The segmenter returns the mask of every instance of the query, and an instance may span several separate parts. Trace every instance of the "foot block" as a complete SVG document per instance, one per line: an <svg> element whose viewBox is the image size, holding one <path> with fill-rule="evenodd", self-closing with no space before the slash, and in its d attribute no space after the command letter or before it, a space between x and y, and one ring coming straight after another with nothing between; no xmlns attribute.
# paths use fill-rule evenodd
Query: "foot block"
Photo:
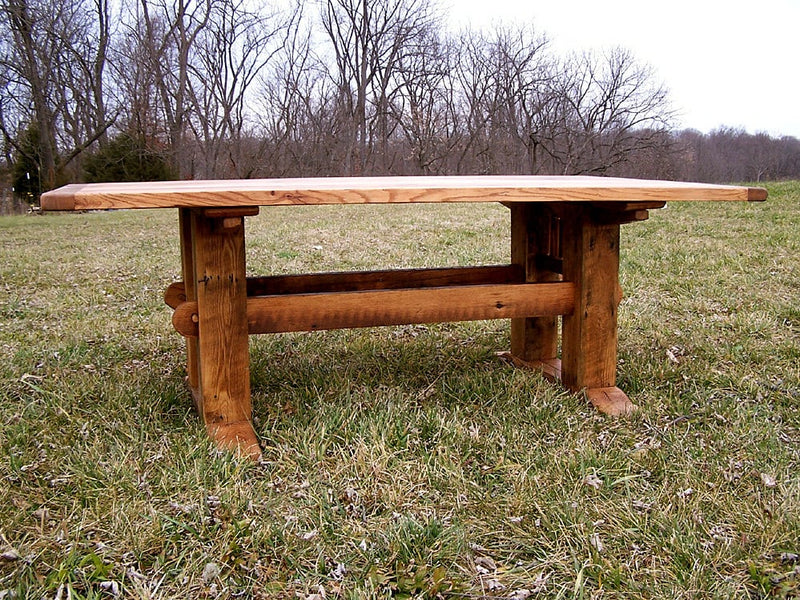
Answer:
<svg viewBox="0 0 800 600"><path fill-rule="evenodd" d="M636 408L625 393L617 387L600 387L596 388L587 388L585 391L587 397L592 404L599 412L612 416L621 416L631 414Z"/></svg>
<svg viewBox="0 0 800 600"><path fill-rule="evenodd" d="M507 361L518 367L525 368L540 372L547 380L559 382L561 378L561 360L557 358L527 361L520 358L509 352L498 352L497 356L502 359Z"/></svg>

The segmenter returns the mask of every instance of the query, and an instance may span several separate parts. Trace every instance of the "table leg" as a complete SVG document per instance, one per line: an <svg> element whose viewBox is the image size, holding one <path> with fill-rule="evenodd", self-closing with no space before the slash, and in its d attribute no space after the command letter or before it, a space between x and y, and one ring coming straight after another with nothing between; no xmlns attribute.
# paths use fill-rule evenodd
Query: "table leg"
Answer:
<svg viewBox="0 0 800 600"><path fill-rule="evenodd" d="M562 318L562 381L566 387L576 391L584 389L590 401L602 412L615 415L629 413L635 407L625 394L616 385L617 347L617 310L621 297L619 285L619 252L620 224L599 221L590 207L576 204L570 205L565 203L563 231L563 278L576 284L576 301L573 313Z"/></svg>
<svg viewBox="0 0 800 600"><path fill-rule="evenodd" d="M523 268L527 282L549 282L560 281L560 241L559 220L546 204L511 204L511 262ZM530 317L511 320L511 353L509 357L514 363L539 370L547 377L554 380L560 379L561 362L558 358L558 317Z"/></svg>
<svg viewBox="0 0 800 600"><path fill-rule="evenodd" d="M194 271L194 255L192 239L192 221L190 209L179 209L180 247L181 251L182 273L184 285L184 301L196 302L197 298ZM187 355L187 382L191 390L196 408L199 414L203 415L202 397L200 393L198 337L186 337Z"/></svg>
<svg viewBox="0 0 800 600"><path fill-rule="evenodd" d="M209 217L200 210L191 211L192 271L194 276L185 278L185 282L193 281L198 309L198 327L197 348L199 368L199 405L204 422L210 435L220 447L235 450L256 459L261 453L251 422L251 413L246 284L244 234L244 219L240 216L225 216Z"/></svg>

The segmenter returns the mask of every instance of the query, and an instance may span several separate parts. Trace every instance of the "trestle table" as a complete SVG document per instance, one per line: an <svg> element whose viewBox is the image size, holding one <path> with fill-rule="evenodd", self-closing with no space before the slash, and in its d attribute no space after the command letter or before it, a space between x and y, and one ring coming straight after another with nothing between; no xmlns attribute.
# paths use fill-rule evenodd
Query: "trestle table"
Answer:
<svg viewBox="0 0 800 600"><path fill-rule="evenodd" d="M619 284L620 225L647 219L649 212L673 201L764 201L768 193L762 188L583 176L442 176L186 181L68 185L41 196L44 211L169 208L178 210L183 281L168 286L164 300L173 308L172 325L187 341L187 381L209 435L222 447L256 458L262 453L252 425L248 336L252 334L487 319L511 319L510 351L504 355L516 365L532 367L574 391L582 391L597 410L616 415L629 412L635 406L616 384L617 356L617 311L622 295ZM507 264L446 268L246 277L244 218L258 214L261 207L401 203L479 203L500 202L510 210L510 258Z"/></svg>

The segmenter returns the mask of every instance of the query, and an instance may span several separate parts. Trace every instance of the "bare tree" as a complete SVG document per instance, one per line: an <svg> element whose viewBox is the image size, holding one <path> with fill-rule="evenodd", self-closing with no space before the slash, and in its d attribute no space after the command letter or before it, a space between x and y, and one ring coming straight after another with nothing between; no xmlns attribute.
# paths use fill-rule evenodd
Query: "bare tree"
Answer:
<svg viewBox="0 0 800 600"><path fill-rule="evenodd" d="M629 51L618 48L601 55L590 53L570 56L559 70L563 76L553 81L559 110L556 126L550 133L549 145L545 146L559 172L563 174L602 173L624 161L632 152L658 142L661 138L658 133L668 128L672 117L666 88L656 83L651 69L638 63Z"/></svg>
<svg viewBox="0 0 800 600"><path fill-rule="evenodd" d="M154 47L165 34L161 22L151 23L151 35L147 34L147 26L136 16L139 12L138 4L126 6L124 24L115 44L110 51L110 65L113 72L113 94L118 105L125 107L118 122L118 129L139 140L145 140L154 145L157 139L166 144L165 112L162 108L159 87L156 83L158 72L151 67L154 56L158 56L159 50Z"/></svg>
<svg viewBox="0 0 800 600"><path fill-rule="evenodd" d="M208 25L211 18L213 0L177 0L173 2L166 0L138 0L131 30L138 38L138 44L147 69L153 74L152 82L158 93L172 169L182 178L193 176L194 168L186 135L191 115L190 60L199 36Z"/></svg>
<svg viewBox="0 0 800 600"><path fill-rule="evenodd" d="M116 117L108 115L106 104L106 68L111 35L110 26L110 9L108 0L91 0L91 12L84 12L87 6L79 6L70 19L75 25L74 38L76 42L64 45L62 60L52 67L57 70L57 79L60 84L56 90L55 100L63 109L63 133L71 139L71 147L82 150L96 139L102 147L107 140L107 130Z"/></svg>
<svg viewBox="0 0 800 600"><path fill-rule="evenodd" d="M673 162L677 179L726 183L748 181L762 181L797 177L800 173L800 140L792 136L773 137L765 133L750 134L742 129L721 127L705 135L692 129L672 134L680 153Z"/></svg>
<svg viewBox="0 0 800 600"><path fill-rule="evenodd" d="M408 169L415 173L427 174L431 173L440 174L448 170L447 159L461 139L460 117L453 100L452 66L455 60L453 46L448 38L443 38L435 28L427 28L415 41L415 47L401 57L398 67L398 91L391 106L394 113L393 117L399 124L408 147Z"/></svg>
<svg viewBox="0 0 800 600"><path fill-rule="evenodd" d="M508 172L533 174L539 170L538 152L542 142L543 131L549 122L553 97L550 84L554 76L551 70L551 56L547 51L547 39L529 27L522 26L514 29L500 27L496 30L491 49L492 62L494 66L494 108L493 129L497 132L494 137L508 138L506 157L508 161L504 170Z"/></svg>
<svg viewBox="0 0 800 600"><path fill-rule="evenodd" d="M104 82L104 72L110 33L108 26L108 4L103 0L97 0L91 7L82 0L61 0L55 3L41 0L1 0L0 5L0 21L6 41L1 59L4 75L4 84L10 93L2 107L3 116L0 120L6 140L20 153L28 152L19 144L23 130L35 128L38 141L35 157L26 157L38 164L41 187L46 190L55 186L60 172L74 159L105 134L112 121L106 116Z"/></svg>
<svg viewBox="0 0 800 600"><path fill-rule="evenodd" d="M461 149L458 170L486 173L538 173L538 149L542 142L540 132L547 117L552 94L549 65L551 58L547 51L547 40L530 26L498 27L490 32L463 32L459 40L460 60L456 67L457 93L461 100L465 130L465 142Z"/></svg>
<svg viewBox="0 0 800 600"><path fill-rule="evenodd" d="M325 67L313 49L312 32L307 22L302 19L295 19L289 29L286 40L261 83L261 100L263 108L260 119L261 126L269 148L266 174L276 176L325 175L340 174L341 165L336 165L335 157L341 156L334 97L331 84L326 75Z"/></svg>
<svg viewBox="0 0 800 600"><path fill-rule="evenodd" d="M53 126L55 108L52 104L53 81L48 77L47 65L58 61L57 49L46 43L48 28L53 28L52 19L42 13L39 6L30 6L27 0L3 0L2 6L7 30L10 34L10 43L3 58L4 66L14 74L10 78L20 96L17 105L19 123L27 121L36 127L41 142L36 160L39 164L39 172L44 190L53 187L56 179L56 133ZM21 132L3 132L19 152L25 152L16 141Z"/></svg>
<svg viewBox="0 0 800 600"><path fill-rule="evenodd" d="M242 140L250 114L247 110L249 100L253 94L253 83L282 46L292 17L288 21L279 15L251 10L252 3L247 0L218 0L213 4L208 24L200 35L192 56L188 62L190 78L189 93L193 111L191 126L199 145L203 161L199 176L210 178L229 176L242 177L248 175L250 161L244 161Z"/></svg>
<svg viewBox="0 0 800 600"><path fill-rule="evenodd" d="M490 127L491 115L494 111L493 99L493 71L488 44L484 35L480 32L467 31L461 34L457 43L460 50L459 60L454 64L455 97L458 111L462 114L463 141L458 150L458 156L455 170L459 173L467 172L488 173L493 172L495 167L491 158Z"/></svg>
<svg viewBox="0 0 800 600"><path fill-rule="evenodd" d="M338 109L348 129L348 145L344 158L345 171L352 174L365 174L376 167L380 172L391 169L392 160L388 153L389 140L397 124L392 118L390 107L397 90L396 76L405 52L412 47L414 38L422 34L433 18L428 0L324 0L322 8L322 24L332 51L331 77L335 84ZM377 148L378 160L371 156Z"/></svg>

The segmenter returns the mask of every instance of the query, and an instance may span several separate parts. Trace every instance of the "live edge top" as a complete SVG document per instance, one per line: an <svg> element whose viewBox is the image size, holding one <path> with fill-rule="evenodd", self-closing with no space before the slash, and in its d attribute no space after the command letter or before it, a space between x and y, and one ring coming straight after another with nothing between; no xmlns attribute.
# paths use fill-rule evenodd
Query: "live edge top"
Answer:
<svg viewBox="0 0 800 600"><path fill-rule="evenodd" d="M108 209L185 208L255 206L470 202L636 202L659 201L764 201L767 196L766 190L758 187L584 176L411 176L395 177L304 178L78 184L71 184L41 195L42 210L66 211Z"/></svg>

